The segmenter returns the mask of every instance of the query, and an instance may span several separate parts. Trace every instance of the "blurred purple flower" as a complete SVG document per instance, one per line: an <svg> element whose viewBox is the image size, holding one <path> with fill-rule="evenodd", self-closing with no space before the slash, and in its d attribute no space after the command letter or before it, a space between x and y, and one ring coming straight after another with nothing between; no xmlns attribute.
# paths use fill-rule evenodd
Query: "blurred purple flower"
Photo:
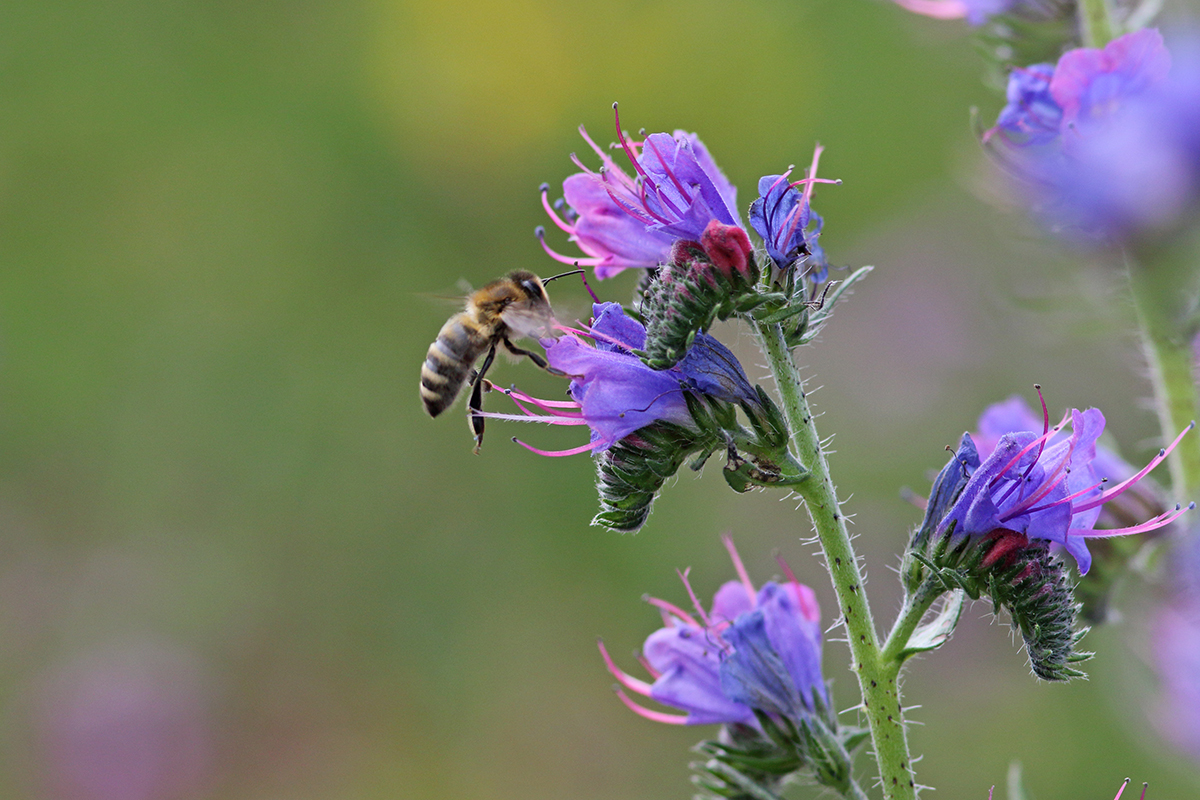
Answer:
<svg viewBox="0 0 1200 800"><path fill-rule="evenodd" d="M1054 141L1059 137L1062 120L1062 109L1051 95L1050 85L1055 69L1053 64L1045 63L1022 68L1015 68L1010 75L1006 93L1007 103L998 116L997 123L989 134L999 131L1011 145L1041 145Z"/></svg>
<svg viewBox="0 0 1200 800"><path fill-rule="evenodd" d="M1174 64L1157 29L1145 29L1117 38L1102 49L1080 48L1066 52L1051 70L1045 63L1015 71L1010 78L1008 102L985 141L998 133L1007 150L1005 161L1025 180L1046 224L1075 238L1133 238L1167 230L1191 218L1186 213L1200 198L1200 47L1194 40L1176 48Z"/></svg>
<svg viewBox="0 0 1200 800"><path fill-rule="evenodd" d="M1069 437L1059 438L1068 417L1051 429L1045 418L1042 435L1029 431L1003 434L972 476L938 527L943 534L954 524L953 537L984 536L1006 531L1061 544L1076 561L1081 574L1087 574L1092 561L1085 542L1088 538L1138 534L1166 526L1184 512L1178 507L1140 524L1124 528L1094 530L1103 504L1121 495L1166 458L1191 427L1185 430L1144 468L1106 491L1096 471L1096 441L1103 431L1106 421L1098 409L1072 410L1070 416L1072 432ZM999 408L987 422L987 428L1014 409Z"/></svg>
<svg viewBox="0 0 1200 800"><path fill-rule="evenodd" d="M665 627L651 634L645 642L641 662L654 679L652 684L630 676L615 665L601 641L598 645L609 670L625 689L685 712L686 716L649 710L636 703L621 689L617 694L628 707L647 719L672 724L756 724L753 709L794 717L814 711L814 693L825 703L829 702L820 669L821 649L820 611L813 590L797 581L783 563L789 579L782 584L769 582L756 592L729 536L723 538L740 579L723 584L715 595L710 612L706 613L689 585L686 572L681 573L697 617L666 601L650 597L649 602L661 610Z"/></svg>
<svg viewBox="0 0 1200 800"><path fill-rule="evenodd" d="M1177 542L1171 553L1172 591L1170 600L1156 611L1151 621L1152 649L1159 680L1159 697L1151 716L1166 738L1194 759L1200 762L1200 527L1194 526Z"/></svg>
<svg viewBox="0 0 1200 800"><path fill-rule="evenodd" d="M980 25L990 17L1004 13L1026 4L1036 5L1026 0L894 0L897 4L909 11L937 19L966 19L971 25Z"/></svg>
<svg viewBox="0 0 1200 800"><path fill-rule="evenodd" d="M563 329L568 333L557 339L542 340L550 365L572 377L569 389L572 401L543 401L512 389L507 392L524 414L482 413L485 417L521 421L537 421L560 425L586 425L591 429L589 444L562 451L542 451L520 442L529 449L545 456L571 455L590 450L603 451L635 431L660 419L694 429L684 392L710 397L728 403L760 403L756 392L750 384L734 354L712 336L699 333L684 359L668 370L653 370L634 353L645 345L645 327L627 315L619 303L600 303L593 305L594 322L584 330ZM534 413L528 406L537 407L543 414Z"/></svg>
<svg viewBox="0 0 1200 800"><path fill-rule="evenodd" d="M742 227L736 204L736 189L725 177L697 136L677 129L674 134L656 133L639 142L627 139L616 116L618 139L635 172L632 178L580 128L581 135L601 159L602 167L595 173L572 154L572 158L583 171L567 178L562 185L568 212L561 217L547 199L548 186L542 185L543 204L554 223L568 234L588 257L574 258L554 252L542 241L547 253L560 262L594 267L598 278L608 278L629 267L653 268L668 261L672 244L679 239L698 241L711 220Z"/></svg>
<svg viewBox="0 0 1200 800"><path fill-rule="evenodd" d="M752 204L750 210L751 225L764 241L769 255L780 269L787 269L802 256L808 255L811 262L818 266L812 273L814 281L824 280L827 275L827 266L823 251L817 242L823 225L821 217L811 210L810 204L813 186L816 182L837 183L841 181L816 178L816 172L822 148L819 144L815 149L808 177L794 182L789 181L791 169L781 175L769 175L759 179L759 196ZM803 193L797 188L801 184L805 187Z"/></svg>
<svg viewBox="0 0 1200 800"><path fill-rule="evenodd" d="M177 650L150 645L134 645L95 653L68 664L48 676L39 693L35 719L40 735L40 755L53 796L62 800L164 800L199 795L210 781L212 738L205 695L195 662Z"/></svg>

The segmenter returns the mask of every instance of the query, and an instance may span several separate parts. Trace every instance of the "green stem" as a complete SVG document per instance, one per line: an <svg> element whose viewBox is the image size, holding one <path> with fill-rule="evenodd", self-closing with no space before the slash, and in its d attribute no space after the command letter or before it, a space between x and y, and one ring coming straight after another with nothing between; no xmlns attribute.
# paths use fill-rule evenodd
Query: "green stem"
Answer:
<svg viewBox="0 0 1200 800"><path fill-rule="evenodd" d="M1108 0L1078 0L1078 12L1081 36L1084 46L1094 48L1101 48L1114 39L1116 34L1109 6Z"/></svg>
<svg viewBox="0 0 1200 800"><path fill-rule="evenodd" d="M1197 278L1194 252L1187 248L1157 250L1145 263L1136 264L1127 259L1128 277L1141 331L1144 352L1150 369L1156 409L1164 442L1170 442L1193 420L1200 419L1200 396L1197 391L1192 342L1196 329L1194 302ZM1200 436L1193 433L1184 438L1168 459L1174 499L1181 503L1200 498Z"/></svg>
<svg viewBox="0 0 1200 800"><path fill-rule="evenodd" d="M846 629L852 656L852 668L858 679L886 800L914 800L916 792L898 684L899 661L884 661L881 657L879 641L863 586L863 579L830 476L827 462L806 398L801 379L779 325L755 324L756 335L776 380L798 460L812 471L810 477L794 488L805 502L825 557Z"/></svg>
<svg viewBox="0 0 1200 800"><path fill-rule="evenodd" d="M901 663L903 650L907 647L911 637L926 613L938 599L946 593L945 587L940 580L930 577L925 580L912 595L906 593L902 608L881 651L881 659L886 663Z"/></svg>

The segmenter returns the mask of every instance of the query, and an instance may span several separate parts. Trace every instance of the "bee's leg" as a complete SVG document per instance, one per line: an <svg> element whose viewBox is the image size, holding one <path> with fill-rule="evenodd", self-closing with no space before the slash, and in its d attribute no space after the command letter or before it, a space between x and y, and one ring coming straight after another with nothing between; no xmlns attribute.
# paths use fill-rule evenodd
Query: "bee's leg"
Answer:
<svg viewBox="0 0 1200 800"><path fill-rule="evenodd" d="M522 349L516 346L505 336L503 342L507 350L512 354L516 356L525 356L529 358L539 367L556 376L563 376L567 373L550 366L543 357L534 352Z"/></svg>
<svg viewBox="0 0 1200 800"><path fill-rule="evenodd" d="M475 372L472 382L472 391L468 409L469 422L475 437L475 454L479 453L483 440L485 418L478 412L482 412L482 395L485 382L484 377L491 365L496 355L496 345L493 344L479 370Z"/></svg>

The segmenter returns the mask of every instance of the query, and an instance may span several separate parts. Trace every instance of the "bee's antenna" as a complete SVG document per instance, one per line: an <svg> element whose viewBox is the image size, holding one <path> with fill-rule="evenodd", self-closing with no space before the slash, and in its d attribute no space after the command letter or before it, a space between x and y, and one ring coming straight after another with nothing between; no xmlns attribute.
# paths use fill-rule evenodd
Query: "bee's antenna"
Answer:
<svg viewBox="0 0 1200 800"><path fill-rule="evenodd" d="M574 269L542 280L544 284L560 278L576 274L580 274L584 286L595 303L600 303L599 299L588 283L586 276L586 270L582 268ZM575 266L578 266L578 262L575 262Z"/></svg>

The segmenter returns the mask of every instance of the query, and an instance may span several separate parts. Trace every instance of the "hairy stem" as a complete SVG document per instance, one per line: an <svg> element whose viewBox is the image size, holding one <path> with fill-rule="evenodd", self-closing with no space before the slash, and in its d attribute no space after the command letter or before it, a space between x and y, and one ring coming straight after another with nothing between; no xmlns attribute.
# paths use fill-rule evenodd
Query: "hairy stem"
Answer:
<svg viewBox="0 0 1200 800"><path fill-rule="evenodd" d="M1144 352L1150 369L1155 405L1164 443L1171 441L1191 421L1200 418L1200 396L1197 391L1192 343L1197 330L1196 311L1197 266L1192 248L1184 247L1157 251L1138 264L1127 258L1129 281L1141 332ZM1200 436L1188 435L1168 458L1174 499L1181 504L1200 497Z"/></svg>
<svg viewBox="0 0 1200 800"><path fill-rule="evenodd" d="M947 592L941 580L931 577L925 580L913 594L906 594L901 610L882 648L881 659L886 663L900 663L903 659L903 651L908 645L910 639L926 613L938 599Z"/></svg>
<svg viewBox="0 0 1200 800"><path fill-rule="evenodd" d="M1115 38L1116 33L1109 6L1109 0L1078 0L1078 14L1081 36L1084 46L1094 48L1101 48Z"/></svg>
<svg viewBox="0 0 1200 800"><path fill-rule="evenodd" d="M799 374L779 325L755 324L756 335L776 380L798 460L812 471L810 477L794 489L804 500L823 551L844 621L852 656L852 668L859 682L885 798L889 800L914 800L916 792L898 686L900 662L882 660L878 638L864 589L862 575L849 536Z"/></svg>

